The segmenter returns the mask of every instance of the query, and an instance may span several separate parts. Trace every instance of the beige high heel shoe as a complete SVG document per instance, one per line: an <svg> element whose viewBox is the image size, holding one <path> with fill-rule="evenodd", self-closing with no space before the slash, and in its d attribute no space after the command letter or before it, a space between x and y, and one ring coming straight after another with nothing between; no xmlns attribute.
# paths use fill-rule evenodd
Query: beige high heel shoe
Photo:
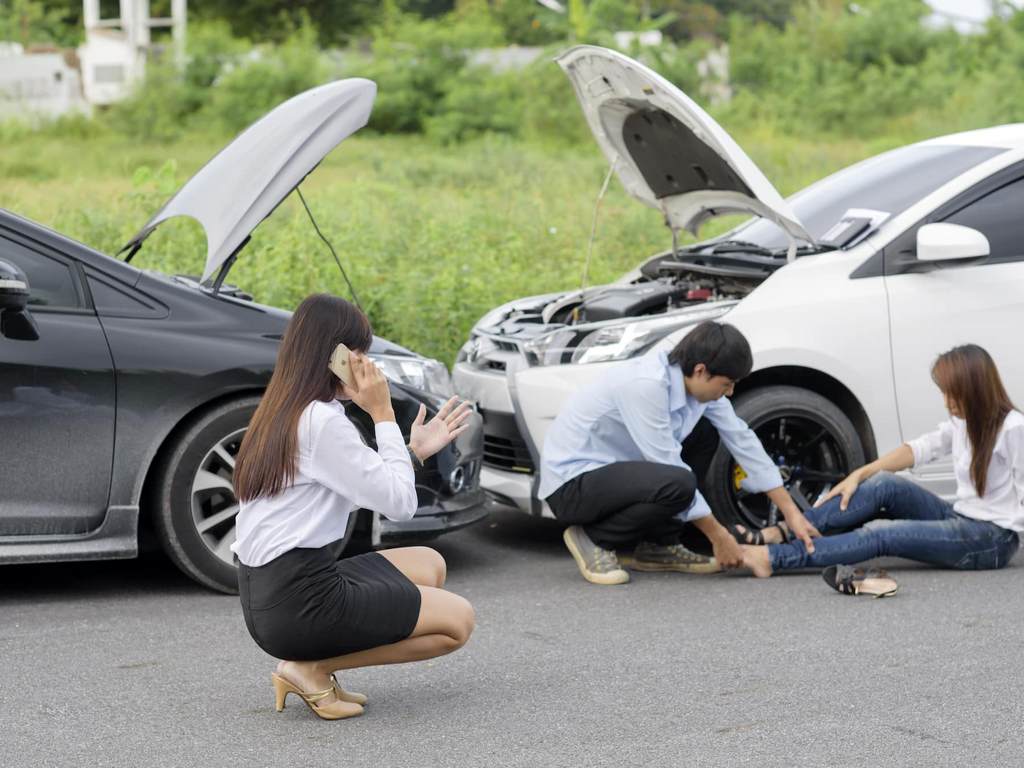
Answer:
<svg viewBox="0 0 1024 768"><path fill-rule="evenodd" d="M336 695L339 700L346 702L353 703L365 706L368 700L365 694L355 692L347 691L343 689L333 673L331 679Z"/></svg>
<svg viewBox="0 0 1024 768"><path fill-rule="evenodd" d="M363 714L364 708L358 703L350 701L340 700L322 704L316 703L336 692L336 681L332 679L332 687L325 690L307 694L289 681L276 673L272 673L272 682L275 693L275 703L276 711L280 712L284 709L286 697L290 693L296 693L318 717L327 720L345 719Z"/></svg>

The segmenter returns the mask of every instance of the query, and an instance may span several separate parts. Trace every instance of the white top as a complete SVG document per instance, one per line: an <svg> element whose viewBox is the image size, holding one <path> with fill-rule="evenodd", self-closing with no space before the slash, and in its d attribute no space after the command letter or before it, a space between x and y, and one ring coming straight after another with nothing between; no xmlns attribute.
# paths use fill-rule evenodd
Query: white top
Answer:
<svg viewBox="0 0 1024 768"><path fill-rule="evenodd" d="M314 401L301 413L298 424L298 457L294 482L275 495L241 503L236 523L236 540L231 549L242 563L250 567L261 566L293 548L318 548L344 537L349 516L357 508L369 508L392 520L407 520L413 517L418 505L411 460L400 430L395 422L379 422L375 427L378 450L374 451L364 443L356 427L347 416L341 403Z"/></svg>
<svg viewBox="0 0 1024 768"><path fill-rule="evenodd" d="M985 495L979 498L970 474L972 451L964 419L953 417L940 424L937 430L908 442L914 456L914 467L952 455L958 495L953 508L959 513L970 518L987 521L1017 532L1024 532L1024 414L1012 410L1006 417L997 437L988 470Z"/></svg>

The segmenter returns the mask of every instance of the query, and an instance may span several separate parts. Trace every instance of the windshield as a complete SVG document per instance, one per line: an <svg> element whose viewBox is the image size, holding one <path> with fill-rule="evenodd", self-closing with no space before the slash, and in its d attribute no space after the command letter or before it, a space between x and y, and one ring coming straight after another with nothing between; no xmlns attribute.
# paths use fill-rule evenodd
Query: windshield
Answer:
<svg viewBox="0 0 1024 768"><path fill-rule="evenodd" d="M897 215L928 194L972 167L1004 151L1000 148L950 145L912 145L887 152L839 171L805 188L787 200L796 216L815 240L819 240L851 208L871 209ZM771 251L785 250L789 243L787 236L777 225L767 219L757 218L733 230L721 238L745 241Z"/></svg>

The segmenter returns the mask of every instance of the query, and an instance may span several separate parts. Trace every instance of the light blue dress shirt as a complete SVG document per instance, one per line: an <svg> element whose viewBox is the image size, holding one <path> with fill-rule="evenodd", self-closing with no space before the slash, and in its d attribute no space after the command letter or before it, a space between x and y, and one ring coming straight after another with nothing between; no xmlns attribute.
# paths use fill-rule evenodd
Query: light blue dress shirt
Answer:
<svg viewBox="0 0 1024 768"><path fill-rule="evenodd" d="M602 377L574 394L549 428L543 447L539 496L545 498L574 477L609 464L626 461L650 461L689 469L681 456L681 445L702 416L706 416L718 432L723 443L746 474L744 489L760 493L783 485L781 475L752 430L736 414L728 397L702 404L686 392L681 367L669 363L666 351L655 351L612 368ZM695 520L712 513L704 497L698 492L691 506L677 515L684 520Z"/></svg>

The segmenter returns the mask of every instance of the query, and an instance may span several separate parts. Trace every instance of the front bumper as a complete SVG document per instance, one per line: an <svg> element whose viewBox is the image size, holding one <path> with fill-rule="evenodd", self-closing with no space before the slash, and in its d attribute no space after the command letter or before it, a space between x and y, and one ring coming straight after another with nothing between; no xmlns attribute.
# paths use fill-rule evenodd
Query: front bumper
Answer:
<svg viewBox="0 0 1024 768"><path fill-rule="evenodd" d="M515 472L510 472L484 465L481 470L481 484L486 491L497 505L518 510L526 514L537 514L534 510L537 501L534 496L533 485L534 476ZM540 513L541 516L554 517L544 503Z"/></svg>
<svg viewBox="0 0 1024 768"><path fill-rule="evenodd" d="M483 424L481 484L498 502L535 516L553 517L547 504L537 496L539 481L540 451L546 432L569 397L581 387L595 380L618 362L530 367L521 352L510 350L518 344L508 339L500 339L497 346L484 346L475 357L466 356L457 361L453 369L453 384L460 395L477 403Z"/></svg>
<svg viewBox="0 0 1024 768"><path fill-rule="evenodd" d="M391 546L425 541L449 532L460 529L483 520L491 510L494 505L481 487L459 494L449 499L438 501L432 504L420 506L412 519L398 522L379 518L379 535L381 544Z"/></svg>
<svg viewBox="0 0 1024 768"><path fill-rule="evenodd" d="M491 504L480 484L483 444L483 427L481 415L472 413L466 422L465 430L451 443L426 460L414 473L419 507L411 520L391 521L369 511L358 524L357 531L369 546L394 545L427 540L482 520L490 512ZM445 399L395 382L391 383L392 405L404 438L408 443L410 430L421 404L427 405L427 420L434 416ZM358 407L345 408L351 419L362 426L368 443L375 448L374 427L368 416Z"/></svg>
<svg viewBox="0 0 1024 768"><path fill-rule="evenodd" d="M497 369L492 360L489 365L463 361L456 363L453 369L453 382L459 395L475 402L483 421L483 452L480 480L481 485L498 505L514 508L531 515L552 516L545 503L536 498L537 469L539 464L539 455L522 420L509 379L517 368L512 364L516 355L506 353L501 360L502 366Z"/></svg>

